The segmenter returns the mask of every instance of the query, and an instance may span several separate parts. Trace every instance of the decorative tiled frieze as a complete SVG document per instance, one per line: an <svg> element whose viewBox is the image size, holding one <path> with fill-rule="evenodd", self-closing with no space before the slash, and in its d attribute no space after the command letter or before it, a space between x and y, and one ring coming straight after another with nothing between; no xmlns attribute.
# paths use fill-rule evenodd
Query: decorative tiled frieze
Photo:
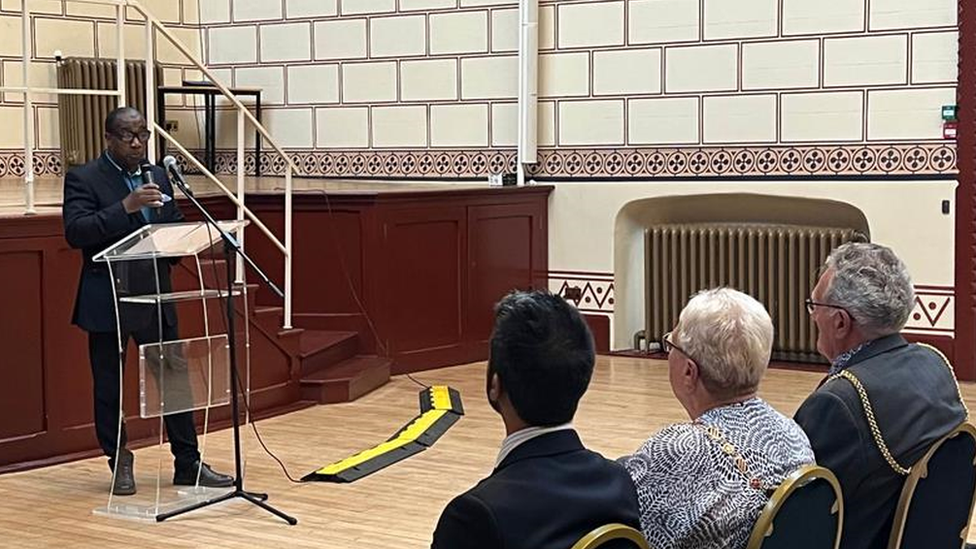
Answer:
<svg viewBox="0 0 976 549"><path fill-rule="evenodd" d="M769 147L607 149L548 149L540 151L538 164L529 171L531 176L543 178L580 178L757 177L828 176L951 175L956 174L956 156L954 144L919 144L783 146ZM293 159L303 175L333 177L399 177L440 179L482 177L492 173L512 173L516 170L514 150L435 150L418 149L414 150L379 150L292 151ZM35 174L61 174L61 162L59 150L35 151ZM22 150L0 151L0 176L22 176L24 167ZM216 155L216 173L228 174L236 173L236 152L223 150ZM285 164L276 154L264 152L262 156L263 175L283 175ZM245 173L255 174L255 154L247 153Z"/></svg>
<svg viewBox="0 0 976 549"><path fill-rule="evenodd" d="M954 332L954 291L953 287L929 286L915 286L915 302L905 327L905 331L927 333L944 333L950 335Z"/></svg>
<svg viewBox="0 0 976 549"><path fill-rule="evenodd" d="M613 273L582 272L570 271L549 271L548 276L549 281L548 287L551 292L562 297L584 312L612 314L614 310L614 286Z"/></svg>
<svg viewBox="0 0 976 549"><path fill-rule="evenodd" d="M550 178L577 178L757 177L826 176L949 175L956 173L956 155L954 145L936 144L835 145L763 147L609 149L549 149L540 151L539 162L529 171L532 176ZM399 150L395 151L311 151L294 153L296 163L306 175L362 177L480 177L492 173L515 172L514 150ZM234 173L235 152L222 150L217 157L218 173ZM274 154L263 154L265 174L280 174L283 167ZM253 174L253 156L249 154L247 171Z"/></svg>
<svg viewBox="0 0 976 549"><path fill-rule="evenodd" d="M441 179L481 177L491 173L510 173L515 171L515 151L412 150L408 151L339 151L321 152L305 151L292 153L292 158L302 175L332 177L415 177ZM262 153L262 175L284 175L285 164L276 153ZM219 151L216 158L216 173L223 174L236 173L236 153L231 151ZM255 171L254 153L247 153L245 163L245 173L254 175ZM181 156L179 160L182 166L188 166Z"/></svg>
<svg viewBox="0 0 976 549"><path fill-rule="evenodd" d="M539 163L533 171L533 175L548 177L727 177L835 175L858 176L908 175L913 174L937 175L956 173L956 155L954 145L936 144L888 145L836 145L714 148L590 149L540 151Z"/></svg>
<svg viewBox="0 0 976 549"><path fill-rule="evenodd" d="M551 292L562 297L584 312L614 314L614 273L568 271L549 271L548 276L548 287ZM917 333L952 335L954 331L954 288L946 286L915 286L915 304L905 327L905 331Z"/></svg>
<svg viewBox="0 0 976 549"><path fill-rule="evenodd" d="M34 151L34 160L33 167L35 175L62 175L62 169L60 151L49 151ZM0 177L23 177L25 173L25 164L23 150L0 150Z"/></svg>

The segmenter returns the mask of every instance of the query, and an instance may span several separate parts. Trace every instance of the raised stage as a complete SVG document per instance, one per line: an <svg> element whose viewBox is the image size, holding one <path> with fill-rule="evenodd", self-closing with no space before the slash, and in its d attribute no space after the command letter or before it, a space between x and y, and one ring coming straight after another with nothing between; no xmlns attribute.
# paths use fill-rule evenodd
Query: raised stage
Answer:
<svg viewBox="0 0 976 549"><path fill-rule="evenodd" d="M484 184L446 184L294 179L293 330L282 330L282 302L249 280L253 409L260 417L318 403L349 401L384 384L390 375L486 359L495 301L514 288L545 287L547 270L547 202L552 186L491 188ZM23 185L19 179L0 179L0 349L0 472L92 455L96 446L92 426L90 377L85 333L70 324L81 254L65 243L60 215L61 178L39 178L36 182L37 215L24 216ZM247 205L283 240L283 177L247 178ZM283 278L283 255L253 226L246 231L246 249L280 286ZM209 182L198 176L190 179L195 191L218 218L231 219L236 213L230 201L215 192ZM135 417L138 368L130 345L125 406L128 417ZM153 437L153 422L134 420L128 424L131 441ZM186 262L174 271L174 285L192 286L196 275ZM203 321L186 307L181 308L181 332L191 331ZM214 420L226 425L230 415L223 409ZM185 202L182 209L189 219L200 218ZM228 186L237 186L233 177L223 177Z"/></svg>

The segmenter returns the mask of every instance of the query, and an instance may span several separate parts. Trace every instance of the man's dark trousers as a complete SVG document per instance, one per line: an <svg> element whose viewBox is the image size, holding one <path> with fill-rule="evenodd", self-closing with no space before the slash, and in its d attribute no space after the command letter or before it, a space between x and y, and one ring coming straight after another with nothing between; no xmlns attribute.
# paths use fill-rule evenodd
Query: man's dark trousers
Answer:
<svg viewBox="0 0 976 549"><path fill-rule="evenodd" d="M94 384L94 410L96 433L100 446L113 467L117 450L116 435L120 434L121 445L125 448L127 437L124 422L119 434L120 386L120 374L118 348L119 340L116 332L89 332L89 352ZM192 410L164 416L166 430L178 470L192 467L199 458ZM136 330L124 330L123 349L124 353L130 338L138 345L179 339L177 325L169 325L163 320L162 325L162 338L160 338L160 323L153 322ZM154 320L158 317L155 312L151 315Z"/></svg>

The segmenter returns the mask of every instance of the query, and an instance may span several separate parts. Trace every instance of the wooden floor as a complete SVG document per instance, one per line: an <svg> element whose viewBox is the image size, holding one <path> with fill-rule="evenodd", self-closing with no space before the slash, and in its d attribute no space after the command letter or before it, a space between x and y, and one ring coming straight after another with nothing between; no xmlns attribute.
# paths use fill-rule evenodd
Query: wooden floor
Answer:
<svg viewBox="0 0 976 549"><path fill-rule="evenodd" d="M460 390L467 414L431 449L348 486L324 483L290 484L274 462L264 454L249 432L246 438L247 489L271 493L270 503L300 519L293 528L245 502L230 503L158 524L94 516L91 510L105 503L110 475L104 459L95 459L0 477L0 543L4 548L81 547L223 548L316 547L335 549L372 547L427 548L436 521L446 502L490 472L503 434L501 423L484 398L484 362L428 372L415 376L426 383L448 384ZM258 423L263 439L296 477L386 439L417 413L417 384L399 376L384 387L353 403L315 407ZM670 391L664 362L629 358L600 358L592 383L576 417L576 426L586 445L610 458L634 451L651 433L669 423L688 419ZM822 377L815 373L771 369L763 383L761 395L782 412L790 415ZM139 497L150 497L160 455L165 476L170 474L170 456L154 447L135 451ZM208 461L223 472L231 469L229 429L209 436ZM976 384L962 388L970 408L976 410Z"/></svg>

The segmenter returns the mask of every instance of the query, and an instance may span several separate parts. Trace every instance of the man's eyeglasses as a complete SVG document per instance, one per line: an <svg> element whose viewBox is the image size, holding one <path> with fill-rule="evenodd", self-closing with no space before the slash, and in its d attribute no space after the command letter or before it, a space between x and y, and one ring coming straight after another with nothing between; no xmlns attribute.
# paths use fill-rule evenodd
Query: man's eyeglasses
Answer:
<svg viewBox="0 0 976 549"><path fill-rule="evenodd" d="M825 307L837 309L847 311L844 307L837 305L815 302L809 298L804 301L807 312L812 315L817 307Z"/></svg>
<svg viewBox="0 0 976 549"><path fill-rule="evenodd" d="M147 143L151 136L151 132L147 130L144 130L134 133L127 130L123 130L119 132L110 132L123 142L131 142L132 140L137 138L140 142Z"/></svg>
<svg viewBox="0 0 976 549"><path fill-rule="evenodd" d="M674 344L673 339L673 332L666 332L662 338L662 349L664 353L669 353L672 349L680 351L681 353L690 358L694 359L683 349Z"/></svg>

